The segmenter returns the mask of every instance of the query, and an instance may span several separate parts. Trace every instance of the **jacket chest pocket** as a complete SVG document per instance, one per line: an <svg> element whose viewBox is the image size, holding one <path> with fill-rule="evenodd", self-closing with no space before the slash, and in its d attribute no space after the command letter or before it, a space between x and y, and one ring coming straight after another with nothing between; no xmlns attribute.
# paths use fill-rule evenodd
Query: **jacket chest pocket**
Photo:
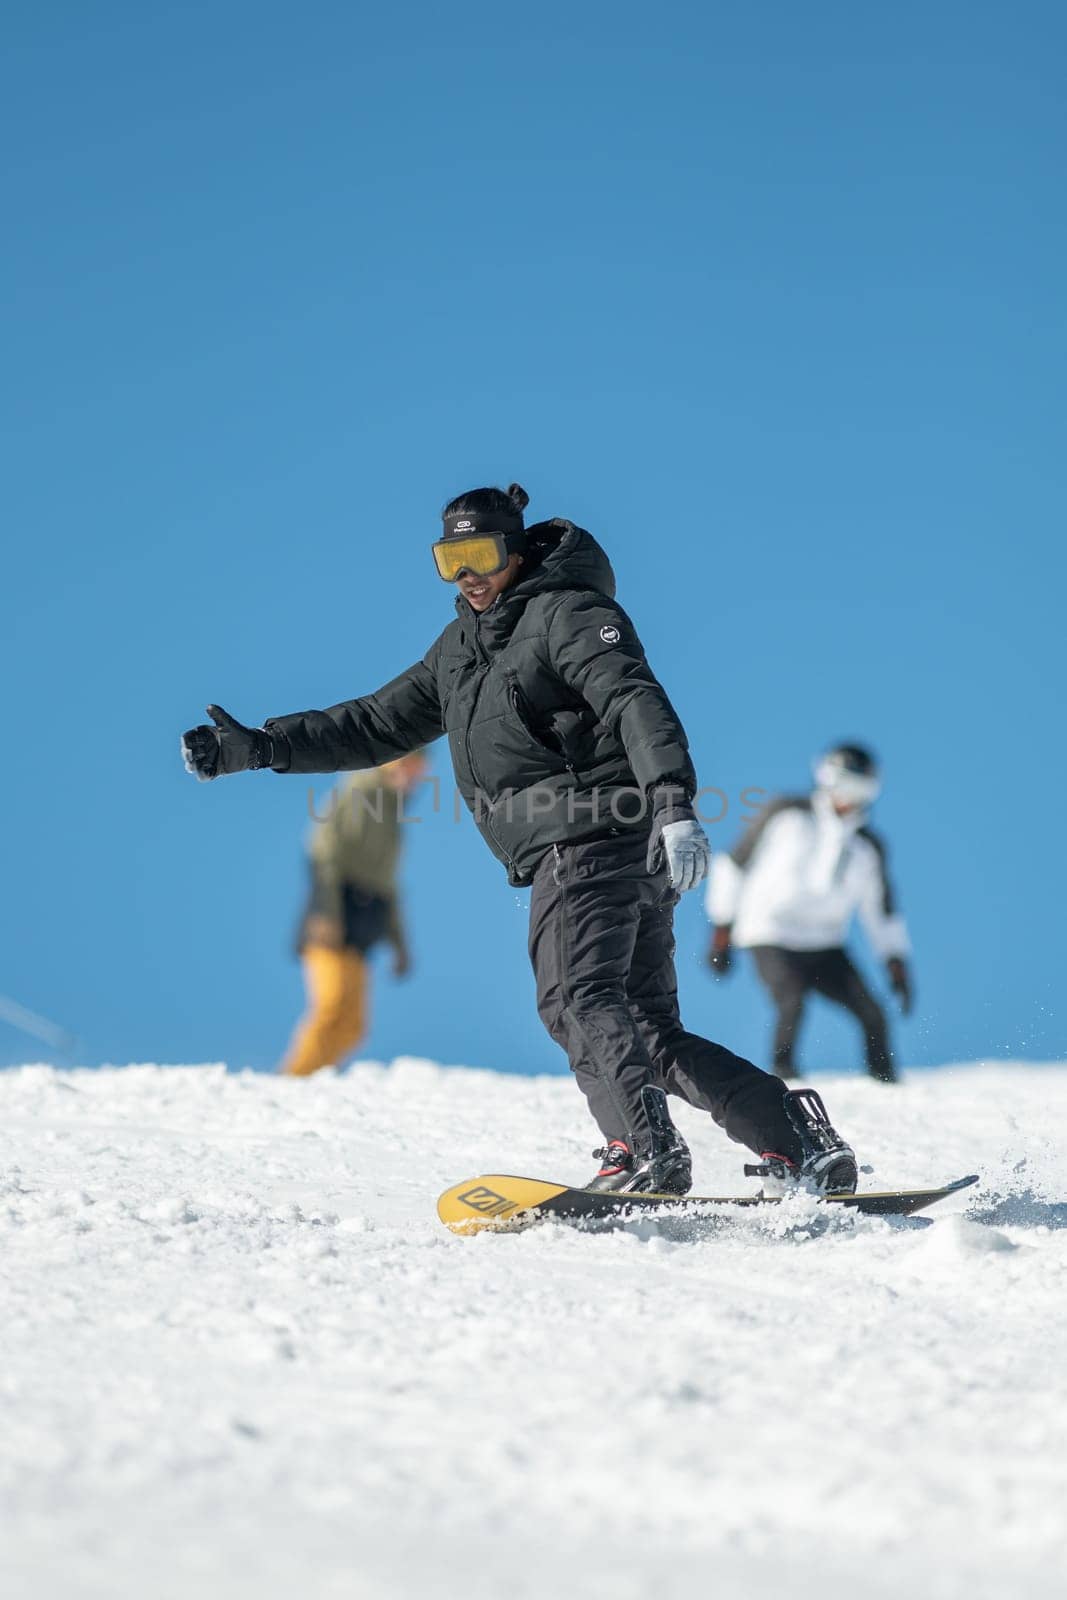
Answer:
<svg viewBox="0 0 1067 1600"><path fill-rule="evenodd" d="M511 669L506 675L506 693L509 710L531 742L541 751L551 756L563 767L572 772L574 767L564 743L547 719L536 712L515 671Z"/></svg>
<svg viewBox="0 0 1067 1600"><path fill-rule="evenodd" d="M542 742L537 730L532 706L514 670L508 670L505 680L507 702L512 712L523 728L536 743Z"/></svg>

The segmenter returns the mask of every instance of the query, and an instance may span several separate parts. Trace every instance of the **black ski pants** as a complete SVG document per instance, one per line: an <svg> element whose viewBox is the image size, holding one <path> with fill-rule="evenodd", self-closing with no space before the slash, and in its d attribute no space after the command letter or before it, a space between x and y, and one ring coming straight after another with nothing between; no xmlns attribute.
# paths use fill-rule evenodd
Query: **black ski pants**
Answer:
<svg viewBox="0 0 1067 1600"><path fill-rule="evenodd" d="M807 995L813 990L855 1015L864 1032L868 1072L881 1081L893 1081L895 1074L885 1014L843 947L809 951L797 951L775 946L756 946L752 951L760 978L769 991L777 1012L774 1034L773 1058L775 1071L783 1078L795 1076L794 1050Z"/></svg>
<svg viewBox="0 0 1067 1600"><path fill-rule="evenodd" d="M553 846L538 865L531 900L530 953L537 981L538 1011L550 1033L563 1048L605 1140L620 1139L637 1151L647 1146L649 1131L639 1090L650 1082L710 1113L730 1138L761 1154L770 1150L799 1162L803 1158L798 1137L784 1109L784 1086L781 1081L720 1045L686 1031L680 1019L674 959L673 911L677 899L663 866L653 875L646 867L647 838L638 831L591 842Z"/></svg>

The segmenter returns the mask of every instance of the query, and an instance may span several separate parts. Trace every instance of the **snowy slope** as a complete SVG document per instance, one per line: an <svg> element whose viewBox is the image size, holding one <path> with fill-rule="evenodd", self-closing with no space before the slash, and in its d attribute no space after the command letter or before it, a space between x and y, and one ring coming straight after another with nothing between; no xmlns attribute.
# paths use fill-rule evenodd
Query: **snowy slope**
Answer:
<svg viewBox="0 0 1067 1600"><path fill-rule="evenodd" d="M0 1073L0 1588L7 1600L328 1597L582 1597L766 1597L1015 1596L1058 1589L1067 1571L1067 1336L1063 1330L1067 1272L1067 1072L1006 1064L917 1075L898 1091L856 1077L820 1081L834 1119L876 1171L865 1184L922 1184L980 1170L983 1188L911 1222L839 1217L821 1234L807 1204L718 1227L635 1225L595 1236L550 1226L516 1236L455 1240L437 1224L434 1195L462 1176L502 1169L577 1180L588 1174L593 1133L569 1078L524 1079L408 1061L294 1083L207 1067L62 1072L36 1066ZM739 1149L682 1107L701 1190L745 1190Z"/></svg>

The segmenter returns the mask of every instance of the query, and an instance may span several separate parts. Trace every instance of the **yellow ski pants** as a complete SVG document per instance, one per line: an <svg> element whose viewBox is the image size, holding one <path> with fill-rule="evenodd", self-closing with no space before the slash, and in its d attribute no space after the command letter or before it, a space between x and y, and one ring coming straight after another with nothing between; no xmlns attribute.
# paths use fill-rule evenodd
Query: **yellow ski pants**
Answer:
<svg viewBox="0 0 1067 1600"><path fill-rule="evenodd" d="M341 1065L364 1037L367 1018L367 965L363 956L355 950L308 945L301 956L309 1007L297 1028L281 1070L288 1075L307 1076L327 1065Z"/></svg>

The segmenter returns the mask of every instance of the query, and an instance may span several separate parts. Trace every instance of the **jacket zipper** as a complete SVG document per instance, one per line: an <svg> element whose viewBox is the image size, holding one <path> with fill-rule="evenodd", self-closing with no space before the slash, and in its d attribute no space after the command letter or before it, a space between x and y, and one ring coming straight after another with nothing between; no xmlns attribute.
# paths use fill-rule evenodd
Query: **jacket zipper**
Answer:
<svg viewBox="0 0 1067 1600"><path fill-rule="evenodd" d="M464 733L464 745L470 771L475 783L476 795L476 818L478 811L477 794L482 793L489 802L488 791L483 789L481 778L474 761L471 744L471 728L475 711L490 668L490 663L484 659L479 669L479 682L471 706L471 710ZM515 872L515 862L507 851L492 824L489 813L491 806L487 805L485 820L486 829L502 853L509 872Z"/></svg>

